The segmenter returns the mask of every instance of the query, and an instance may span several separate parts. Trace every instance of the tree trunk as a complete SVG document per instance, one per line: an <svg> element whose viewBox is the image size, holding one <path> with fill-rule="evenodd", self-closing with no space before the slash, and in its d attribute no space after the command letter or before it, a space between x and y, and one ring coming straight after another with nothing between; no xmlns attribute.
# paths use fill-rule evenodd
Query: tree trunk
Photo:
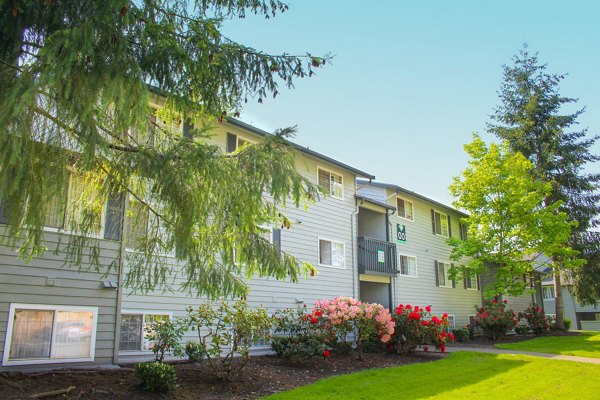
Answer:
<svg viewBox="0 0 600 400"><path fill-rule="evenodd" d="M556 263L555 256L552 260L553 268L554 289L555 293L555 310L556 318L555 325L556 329L561 330L565 330L564 319L564 308L562 292L562 285L561 281L560 270Z"/></svg>

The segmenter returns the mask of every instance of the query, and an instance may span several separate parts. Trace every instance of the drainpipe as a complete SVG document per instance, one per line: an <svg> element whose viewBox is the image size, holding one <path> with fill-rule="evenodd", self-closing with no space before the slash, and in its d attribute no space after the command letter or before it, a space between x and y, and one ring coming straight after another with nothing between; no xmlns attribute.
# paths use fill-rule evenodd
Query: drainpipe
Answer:
<svg viewBox="0 0 600 400"><path fill-rule="evenodd" d="M125 260L126 254L125 249L126 245L125 241L126 223L126 216L129 200L128 194L123 195L124 201L123 199L124 204L122 208L123 213L122 216L121 232L119 254L118 278L117 299L116 303L115 324L114 346L113 359L113 364L119 364L120 325L121 317L123 295Z"/></svg>
<svg viewBox="0 0 600 400"><path fill-rule="evenodd" d="M388 212L391 210L386 210L385 221L386 219L386 241L390 243L390 237L391 237L390 233L392 229L392 226L389 220L389 216L394 214L396 210L392 210L391 214ZM390 309L394 306L393 299L393 294L395 278L394 277L390 277L389 290L388 289L389 298L389 305ZM386 198L389 199L390 197Z"/></svg>
<svg viewBox="0 0 600 400"><path fill-rule="evenodd" d="M351 228L351 234L352 256L352 288L353 298L358 298L359 292L356 287L356 280L358 272L358 268L355 269L356 262L355 247L355 240L358 240L355 236L354 229L354 223L357 216L359 212L359 206L358 201L355 197L355 211L351 214L350 218ZM357 193L356 180L355 181L355 193Z"/></svg>

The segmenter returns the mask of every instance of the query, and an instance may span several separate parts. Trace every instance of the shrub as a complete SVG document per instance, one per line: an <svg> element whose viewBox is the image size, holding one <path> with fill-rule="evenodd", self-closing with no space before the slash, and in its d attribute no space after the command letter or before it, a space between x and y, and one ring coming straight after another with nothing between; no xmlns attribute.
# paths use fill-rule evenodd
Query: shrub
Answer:
<svg viewBox="0 0 600 400"><path fill-rule="evenodd" d="M186 343L184 351L189 360L193 362L198 362L202 360L206 355L206 349L203 343L194 341L190 341Z"/></svg>
<svg viewBox="0 0 600 400"><path fill-rule="evenodd" d="M494 340L497 340L505 335L507 331L511 330L515 327L517 322L515 313L506 309L506 305L507 301L499 302L496 300L485 300L482 308L476 306L476 314L474 324L482 329L484 337Z"/></svg>
<svg viewBox="0 0 600 400"><path fill-rule="evenodd" d="M158 321L148 324L145 328L145 338L152 342L151 345L151 349L155 357L155 361L163 362L165 352L172 351L174 355L180 356L183 355L183 351L180 342L184 334L187 330L187 325L184 321L178 320L166 320L164 321Z"/></svg>
<svg viewBox="0 0 600 400"><path fill-rule="evenodd" d="M262 340L267 340L269 336L269 331L272 325L272 319L264 308L250 309L245 301L238 301L232 304L222 302L215 305L208 303L199 306L196 310L188 307L188 316L193 330L197 331L200 343L204 347L207 361L215 374L218 378L230 381L241 372L248 362L250 353L250 347ZM239 355L239 362L234 362L234 355Z"/></svg>
<svg viewBox="0 0 600 400"><path fill-rule="evenodd" d="M564 323L565 330L569 330L571 326L572 322L570 319L566 318L565 317L563 321Z"/></svg>
<svg viewBox="0 0 600 400"><path fill-rule="evenodd" d="M313 309L312 317L323 322L325 327L333 330L342 343L348 345L349 334L354 333L355 344L358 358L362 360L363 344L371 338L376 336L381 342L385 343L389 342L394 331L395 323L388 310L379 304L371 303L364 303L353 298L341 296L330 300L323 300L317 301Z"/></svg>
<svg viewBox="0 0 600 400"><path fill-rule="evenodd" d="M405 354L414 350L417 346L431 344L444 353L447 340L454 340L455 338L453 333L448 334L446 331L449 325L447 312L443 314L442 318L432 315L430 305L423 308L416 306L413 308L410 304L404 305L401 304L396 307L394 316L395 324L395 331L391 345L395 349L398 354Z"/></svg>
<svg viewBox="0 0 600 400"><path fill-rule="evenodd" d="M452 330L452 332L457 342L469 342L470 338L470 332L469 328L465 327L466 328L460 328Z"/></svg>
<svg viewBox="0 0 600 400"><path fill-rule="evenodd" d="M545 314L544 309L539 307L536 303L531 303L526 310L519 313L519 318L525 319L530 330L536 335L543 334L549 332L551 328L551 323L549 319Z"/></svg>
<svg viewBox="0 0 600 400"><path fill-rule="evenodd" d="M274 327L273 334L271 338L271 346L278 356L282 357L294 363L296 363L311 357L318 356L329 355L332 348L335 344L336 338L332 330L325 328L324 324L311 314L307 314L306 306L293 309L289 308L277 311L274 316Z"/></svg>
<svg viewBox="0 0 600 400"><path fill-rule="evenodd" d="M174 390L176 385L176 374L175 369L172 365L156 361L152 362L136 364L136 375L141 381L143 389L152 392L161 392L165 393Z"/></svg>

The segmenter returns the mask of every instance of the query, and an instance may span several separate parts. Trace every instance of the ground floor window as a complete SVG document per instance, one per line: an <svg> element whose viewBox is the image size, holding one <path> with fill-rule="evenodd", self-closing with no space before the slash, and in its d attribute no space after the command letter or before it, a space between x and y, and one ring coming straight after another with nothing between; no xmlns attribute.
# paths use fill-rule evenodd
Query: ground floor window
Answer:
<svg viewBox="0 0 600 400"><path fill-rule="evenodd" d="M147 351L152 349L153 343L145 338L148 328L152 323L157 322L166 321L170 319L170 315L158 313L146 313L123 312L121 316L119 350L122 351Z"/></svg>
<svg viewBox="0 0 600 400"><path fill-rule="evenodd" d="M97 308L93 307L81 307L27 304L11 304L9 315L9 321L3 359L3 365L11 365L79 361L92 361L94 357L94 346L96 330Z"/></svg>
<svg viewBox="0 0 600 400"><path fill-rule="evenodd" d="M543 286L542 289L543 299L546 300L553 300L555 299L555 295L554 288L553 286Z"/></svg>

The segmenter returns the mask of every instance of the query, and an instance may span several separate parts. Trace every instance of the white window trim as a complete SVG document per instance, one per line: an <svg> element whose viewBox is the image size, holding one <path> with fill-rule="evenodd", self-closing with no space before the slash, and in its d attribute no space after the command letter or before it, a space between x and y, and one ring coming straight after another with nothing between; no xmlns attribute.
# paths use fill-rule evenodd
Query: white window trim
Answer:
<svg viewBox="0 0 600 400"><path fill-rule="evenodd" d="M416 278L418 278L418 261L416 256L398 252L398 272L399 270L398 276L415 279ZM415 275L410 275L402 274L401 270L400 259L401 256L410 257L414 258L415 262Z"/></svg>
<svg viewBox="0 0 600 400"><path fill-rule="evenodd" d="M414 203L413 201L401 196L396 196L396 208L397 206L397 201L398 199L402 199L405 203L405 206L407 202L411 204L412 214L412 219L400 216L398 213L396 213L397 217L402 220L407 221L414 222L414 218L415 212Z"/></svg>
<svg viewBox="0 0 600 400"><path fill-rule="evenodd" d="M319 171L325 171L331 174L334 174L341 177L342 192L342 196L340 197L334 196L332 193L331 187L330 185L329 191L329 195L328 197L338 200L344 200L344 191L345 193L344 186L344 178L343 174L327 168L322 167L318 165L317 166L317 186L319 186Z"/></svg>
<svg viewBox="0 0 600 400"><path fill-rule="evenodd" d="M554 291L554 287L550 285L544 285L546 286L542 286L542 300L545 301L555 301L556 296L547 298L544 295L544 288L551 288L553 292Z"/></svg>
<svg viewBox="0 0 600 400"><path fill-rule="evenodd" d="M144 330L146 322L146 315L164 315L168 316L169 320L173 320L173 315L172 311L141 310L126 309L121 311L121 315L135 315L137 314L142 315L142 337L141 344L143 345L145 339L144 336L145 335ZM118 354L123 356L130 355L145 355L152 354L152 349L144 350L141 349L137 350L120 350L119 348ZM119 319L118 323L119 329L119 339L120 337L120 326L121 322ZM116 344L117 348L121 347L120 346L120 340Z"/></svg>
<svg viewBox="0 0 600 400"><path fill-rule="evenodd" d="M235 133L234 134L236 137L236 150L240 148L240 142L239 144L240 139L245 142L249 143L250 144L256 144L256 142L255 140L251 140L246 137L241 137L239 134Z"/></svg>
<svg viewBox="0 0 600 400"><path fill-rule="evenodd" d="M452 323L448 328L448 332L452 332L452 330L456 329L456 318L454 314L449 314L448 312L448 320L450 324L450 318L452 318Z"/></svg>
<svg viewBox="0 0 600 400"><path fill-rule="evenodd" d="M467 287L466 290L475 291L479 291L479 282L478 275L475 275L475 283L476 287L474 288L470 287L472 288ZM471 280L471 284L473 282L472 279L474 278L467 278Z"/></svg>
<svg viewBox="0 0 600 400"><path fill-rule="evenodd" d="M346 254L345 243L344 241L336 240L324 237L318 237L317 240L317 265L323 267L338 269L346 269ZM342 266L338 266L323 264L320 261L320 242L321 240L326 241L330 241L328 242L342 244L344 253L343 261L343 265ZM333 254L332 257L333 259Z"/></svg>
<svg viewBox="0 0 600 400"><path fill-rule="evenodd" d="M439 266L440 263L448 265L448 267L449 265L447 273L444 267L445 273L445 277L446 285L439 285L437 286L440 288L454 289L452 285L452 279L449 278L449 269L452 268L452 263L448 261L443 261L437 260L437 263L436 268L438 268L437 274L439 274ZM439 284L439 275L438 276L438 284Z"/></svg>
<svg viewBox="0 0 600 400"><path fill-rule="evenodd" d="M448 214L438 210L434 209L434 220L433 222L435 226L435 213L441 214L440 215L440 224L441 222L441 216L445 216L447 225L448 223ZM438 234L436 231L435 235L438 236L446 238L449 238L450 236L450 226L448 225L447 227L446 234ZM440 229L441 231L441 227L440 225Z"/></svg>
<svg viewBox="0 0 600 400"><path fill-rule="evenodd" d="M18 303L11 303L9 310L7 330L2 362L2 366L13 366L24 365L45 364L68 363L79 362L93 362L95 355L96 334L98 317L98 307L74 306L50 305ZM15 311L18 309L35 310L54 311L54 312L61 311L86 312L92 312L92 329L90 341L90 356L81 358L42 358L22 360L9 360ZM53 344L55 339L54 334L57 321L54 317L51 340Z"/></svg>

